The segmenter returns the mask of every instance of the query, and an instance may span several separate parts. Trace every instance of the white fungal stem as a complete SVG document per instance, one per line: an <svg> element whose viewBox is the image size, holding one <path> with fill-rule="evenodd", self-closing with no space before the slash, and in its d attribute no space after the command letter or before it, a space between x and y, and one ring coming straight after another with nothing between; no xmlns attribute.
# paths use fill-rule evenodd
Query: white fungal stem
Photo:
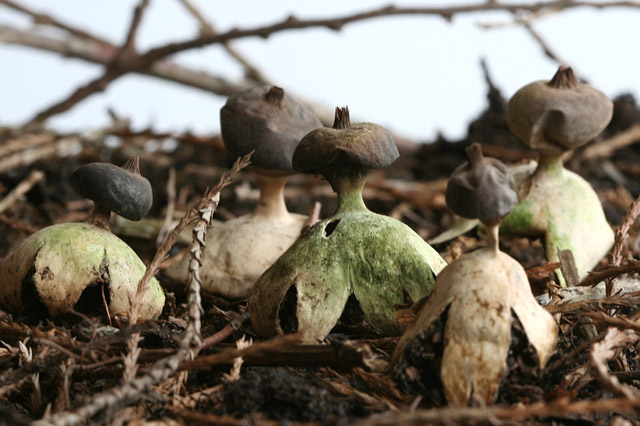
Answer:
<svg viewBox="0 0 640 426"><path fill-rule="evenodd" d="M286 207L284 196L284 188L289 176L270 176L257 174L257 182L260 192L260 196L258 204L253 214L257 216L261 216L265 217L269 220L280 222L288 222L292 220L291 216Z"/></svg>
<svg viewBox="0 0 640 426"><path fill-rule="evenodd" d="M492 248L495 253L499 253L499 223L497 224L492 224L487 227L486 237L485 237L488 244L488 247Z"/></svg>

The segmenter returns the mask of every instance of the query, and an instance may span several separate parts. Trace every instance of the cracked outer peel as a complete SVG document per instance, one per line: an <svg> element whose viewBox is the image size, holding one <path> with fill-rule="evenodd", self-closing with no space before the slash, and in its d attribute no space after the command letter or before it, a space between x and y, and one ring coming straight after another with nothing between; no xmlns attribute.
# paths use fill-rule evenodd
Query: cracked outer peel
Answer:
<svg viewBox="0 0 640 426"><path fill-rule="evenodd" d="M307 217L302 215L290 214L291 220L287 223L269 220L263 216L252 214L233 219L210 228L202 258L203 263L200 269L202 290L234 299L247 298L250 289L256 281L297 239ZM190 256L184 256L180 262L165 270L165 275L181 282L187 281Z"/></svg>
<svg viewBox="0 0 640 426"><path fill-rule="evenodd" d="M557 328L551 315L538 305L533 297L524 271L517 261L502 253L489 248L484 248L463 256L444 269L438 277L433 293L422 309L415 323L410 326L402 337L393 355L393 363L400 362L405 351L415 338L449 307L445 331L445 342L440 375L447 400L452 406L465 406L474 401L481 401L488 404L494 401L506 368L506 362L511 342L512 309L522 324L529 340L536 350L541 366L545 364L554 348L557 335Z"/></svg>
<svg viewBox="0 0 640 426"><path fill-rule="evenodd" d="M103 261L108 267L110 298L109 308L112 314L127 314L129 309L129 296L135 293L138 283L145 271L145 266L132 249L125 243L110 232L85 223L68 223L47 227L27 238L0 263L0 300L4 306L13 311L19 311L22 307L21 293L23 280L32 268L35 268L33 281L41 300L51 315L59 315L72 309L86 287L99 277ZM162 311L165 300L164 292L157 280L153 278L144 296L140 315L141 319L156 319Z"/></svg>
<svg viewBox="0 0 640 426"><path fill-rule="evenodd" d="M340 318L349 295L353 292L371 325L384 334L400 334L404 327L397 322L394 305L403 302L405 293L413 300L417 300L430 292L433 285L433 277L446 265L443 259L423 240L408 227L395 219L365 211L339 213L318 223L305 233L261 276L252 289L249 298L249 310L254 329L263 336L271 336L282 332L279 322L279 310L287 291L292 286L296 286L297 300L296 312L298 327L305 341L311 343L324 339Z"/></svg>
<svg viewBox="0 0 640 426"><path fill-rule="evenodd" d="M614 242L614 233L607 221L598 197L590 185L577 174L563 168L553 172L539 170L533 175L529 194L504 219L500 227L500 233L529 236L544 236L547 259L551 262L558 262L557 249L565 250L572 250L580 279L586 277L589 271L608 253ZM564 287L564 281L558 269L557 274Z"/></svg>

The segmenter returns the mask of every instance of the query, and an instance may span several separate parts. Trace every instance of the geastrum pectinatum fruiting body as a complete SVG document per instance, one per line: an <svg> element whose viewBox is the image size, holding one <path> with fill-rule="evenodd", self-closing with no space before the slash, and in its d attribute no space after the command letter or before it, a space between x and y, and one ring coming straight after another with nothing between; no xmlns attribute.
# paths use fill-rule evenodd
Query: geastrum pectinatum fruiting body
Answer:
<svg viewBox="0 0 640 426"><path fill-rule="evenodd" d="M338 195L339 204L333 216L317 223L303 234L257 281L250 293L248 306L254 330L265 337L280 333L299 331L306 342L316 342L325 338L341 317L349 296L353 294L370 325L383 334L400 334L405 327L397 321L394 305L405 302L407 298L416 301L430 292L436 275L445 265L444 260L422 238L400 221L369 211L363 201L362 192L368 170L388 166L398 157L398 152L390 134L381 126L371 123L350 124L348 110L337 108L333 128L322 128L312 131L303 138L293 154L293 167L300 172L323 175Z"/></svg>
<svg viewBox="0 0 640 426"><path fill-rule="evenodd" d="M435 385L442 386L446 399L450 405L489 404L495 400L501 381L507 372L507 358L518 354L510 354L514 322L522 329L538 363L538 369L545 365L554 349L557 336L557 327L553 318L533 297L525 271L518 262L498 249L498 229L501 219L515 204L517 200L512 177L503 164L496 160L483 157L479 143L468 147L469 161L453 172L447 188L446 199L449 208L460 216L479 219L487 228L487 246L462 256L451 263L438 275L434 289L421 309L416 321L409 326L403 335L393 355L394 371L405 380L423 382L422 390ZM424 347L440 347L441 353L424 353ZM439 381L433 378L439 373Z"/></svg>
<svg viewBox="0 0 640 426"><path fill-rule="evenodd" d="M221 131L226 149L234 156L242 156L254 151L249 169L255 173L260 191L260 198L253 213L230 220L210 229L200 274L203 290L236 299L247 297L250 288L256 280L298 237L307 217L302 215L289 213L286 207L283 192L286 181L293 173L291 158L298 142L308 132L321 126L319 119L305 106L276 86L257 86L238 93L230 97L220 113ZM168 276L181 281L187 280L189 259L186 258L165 272Z"/></svg>
<svg viewBox="0 0 640 426"><path fill-rule="evenodd" d="M138 284L146 269L145 265L128 245L110 232L108 223L112 211L130 220L140 220L149 210L152 204L152 190L149 181L139 174L139 157L132 157L122 168L106 163L92 163L79 167L72 175L72 182L84 196L93 200L96 205L87 223L68 223L49 226L26 238L0 264L0 303L9 311L20 312L35 306L44 307L49 315L55 316L73 310L81 299L90 295L90 300L83 301L90 309L107 305L109 313L125 315L129 312L130 298L136 291ZM157 280L152 279L150 286L143 296L140 319L157 318L162 311L165 299L164 292Z"/></svg>
<svg viewBox="0 0 640 426"><path fill-rule="evenodd" d="M592 140L604 130L612 116L613 104L605 94L594 88L578 82L570 68L561 66L551 81L537 81L522 88L509 100L508 123L513 132L539 153L539 163L536 170L520 187L521 201L504 220L501 226L501 233L534 236L544 236L547 257L550 262L558 261L558 250L572 250L579 277L583 278L610 249L614 241L614 234L606 219L598 197L588 182L576 174L563 168L563 159L567 152ZM564 286L563 276L558 272L559 279Z"/></svg>

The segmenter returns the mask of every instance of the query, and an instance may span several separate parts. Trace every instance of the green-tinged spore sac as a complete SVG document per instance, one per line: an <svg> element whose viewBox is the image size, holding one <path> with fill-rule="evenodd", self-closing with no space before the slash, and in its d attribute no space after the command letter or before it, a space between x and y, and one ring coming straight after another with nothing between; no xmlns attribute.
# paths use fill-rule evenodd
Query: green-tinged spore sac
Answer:
<svg viewBox="0 0 640 426"><path fill-rule="evenodd" d="M506 217L505 217L500 225L500 232L504 234L529 235L531 236L538 235L544 232L544 224L540 224L538 218L531 212L534 210L533 201L529 196L528 198L518 203Z"/></svg>
<svg viewBox="0 0 640 426"><path fill-rule="evenodd" d="M506 216L500 227L500 232L504 234L531 236L544 236L548 262L558 262L557 250L572 250L580 278L584 278L593 267L607 254L614 242L614 234L606 219L599 199L589 183L575 173L564 169L559 174L554 168L554 174L537 170L532 179L530 192L524 200L517 204L510 214ZM558 269L556 272L562 285L566 284Z"/></svg>
<svg viewBox="0 0 640 426"><path fill-rule="evenodd" d="M278 312L285 294L291 286L296 286L298 330L303 334L304 340L312 342L325 337L339 320L349 295L353 292L371 325L384 335L398 335L405 327L397 322L394 305L405 302L405 296L417 300L429 294L434 284L434 276L447 265L436 251L406 225L394 219L366 211L339 211L336 215L320 222L304 233L294 244L254 285L249 300L249 309L254 327L258 333L269 336L282 332Z"/></svg>
<svg viewBox="0 0 640 426"><path fill-rule="evenodd" d="M72 309L86 287L93 282L105 277L100 277L106 264L110 294L110 314L128 314L130 297L134 294L146 268L135 252L124 242L108 231L86 223L65 223L45 228L27 238L0 263L0 300L5 307L12 311L20 311L22 307L21 293L23 280L31 269L35 267L32 279L40 300L53 316L67 312ZM164 293L158 281L153 277L143 297L141 319L157 318L162 311L165 299Z"/></svg>

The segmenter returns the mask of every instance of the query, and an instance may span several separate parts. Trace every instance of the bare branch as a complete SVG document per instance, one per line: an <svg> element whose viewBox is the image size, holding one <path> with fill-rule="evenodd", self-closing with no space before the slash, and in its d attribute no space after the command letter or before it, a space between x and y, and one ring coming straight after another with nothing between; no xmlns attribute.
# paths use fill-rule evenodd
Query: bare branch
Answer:
<svg viewBox="0 0 640 426"><path fill-rule="evenodd" d="M66 98L45 109L38 113L24 126L26 129L38 127L49 118L55 115L66 111L70 109L78 103L95 93L104 91L110 82L127 73L126 69L113 70L109 69L105 74L77 89L70 95Z"/></svg>
<svg viewBox="0 0 640 426"><path fill-rule="evenodd" d="M31 190L31 188L44 178L44 172L37 170L32 170L28 177L21 182L8 194L4 198L0 200L0 213L4 212L8 208L19 198Z"/></svg>
<svg viewBox="0 0 640 426"><path fill-rule="evenodd" d="M558 9L562 10L580 7L608 8L617 7L627 7L640 8L640 2L636 1L592 2L568 0L555 0L557 1L516 4L507 4L498 2L473 4L450 7L427 7L409 8L390 6L336 18L301 20L292 16L283 21L272 25L243 30L235 29L216 35L204 35L200 37L182 42L172 43L151 49L143 55L146 64L176 53L213 44L254 36L266 38L275 33L289 30L322 27L338 31L346 24L377 18L389 16L414 15L425 15L438 16L450 21L455 15L490 11L527 12L535 13L550 9Z"/></svg>
<svg viewBox="0 0 640 426"><path fill-rule="evenodd" d="M45 109L39 113L31 120L26 124L26 128L36 127L40 125L50 117L70 109L78 103L95 93L104 91L109 83L134 69L137 55L134 50L134 44L136 35L145 9L148 4L148 0L141 0L140 4L134 9L132 21L125 42L112 62L108 65L104 74L100 77L79 88L66 98Z"/></svg>
<svg viewBox="0 0 640 426"><path fill-rule="evenodd" d="M10 0L0 0L0 4L30 16L33 20L33 22L39 25L49 25L63 30L73 35L99 43L109 43L94 35L65 23L46 14L36 12L22 5L17 4Z"/></svg>
<svg viewBox="0 0 640 426"><path fill-rule="evenodd" d="M58 39L32 31L25 31L6 25L0 24L0 42L29 47L59 54L66 57L76 58L100 65L107 65L113 61L118 52L118 48L110 43L101 41L95 41L74 36L69 36L63 40ZM134 72L182 84L222 96L227 96L249 87L253 82L233 82L221 77L202 71L197 71L174 64L168 61L157 61L147 68L133 71Z"/></svg>
<svg viewBox="0 0 640 426"><path fill-rule="evenodd" d="M269 80L262 74L262 72L253 65L238 51L229 43L226 42L222 44L225 49L236 61L242 65L245 70L245 76L255 81L260 84L271 84ZM217 32L212 23L204 17L204 16L190 0L179 0L201 25L200 33L215 35Z"/></svg>
<svg viewBox="0 0 640 426"><path fill-rule="evenodd" d="M127 35L125 42L121 48L121 52L129 52L135 50L135 41L140 24L145 10L149 3L149 0L142 0L134 10L132 19Z"/></svg>

